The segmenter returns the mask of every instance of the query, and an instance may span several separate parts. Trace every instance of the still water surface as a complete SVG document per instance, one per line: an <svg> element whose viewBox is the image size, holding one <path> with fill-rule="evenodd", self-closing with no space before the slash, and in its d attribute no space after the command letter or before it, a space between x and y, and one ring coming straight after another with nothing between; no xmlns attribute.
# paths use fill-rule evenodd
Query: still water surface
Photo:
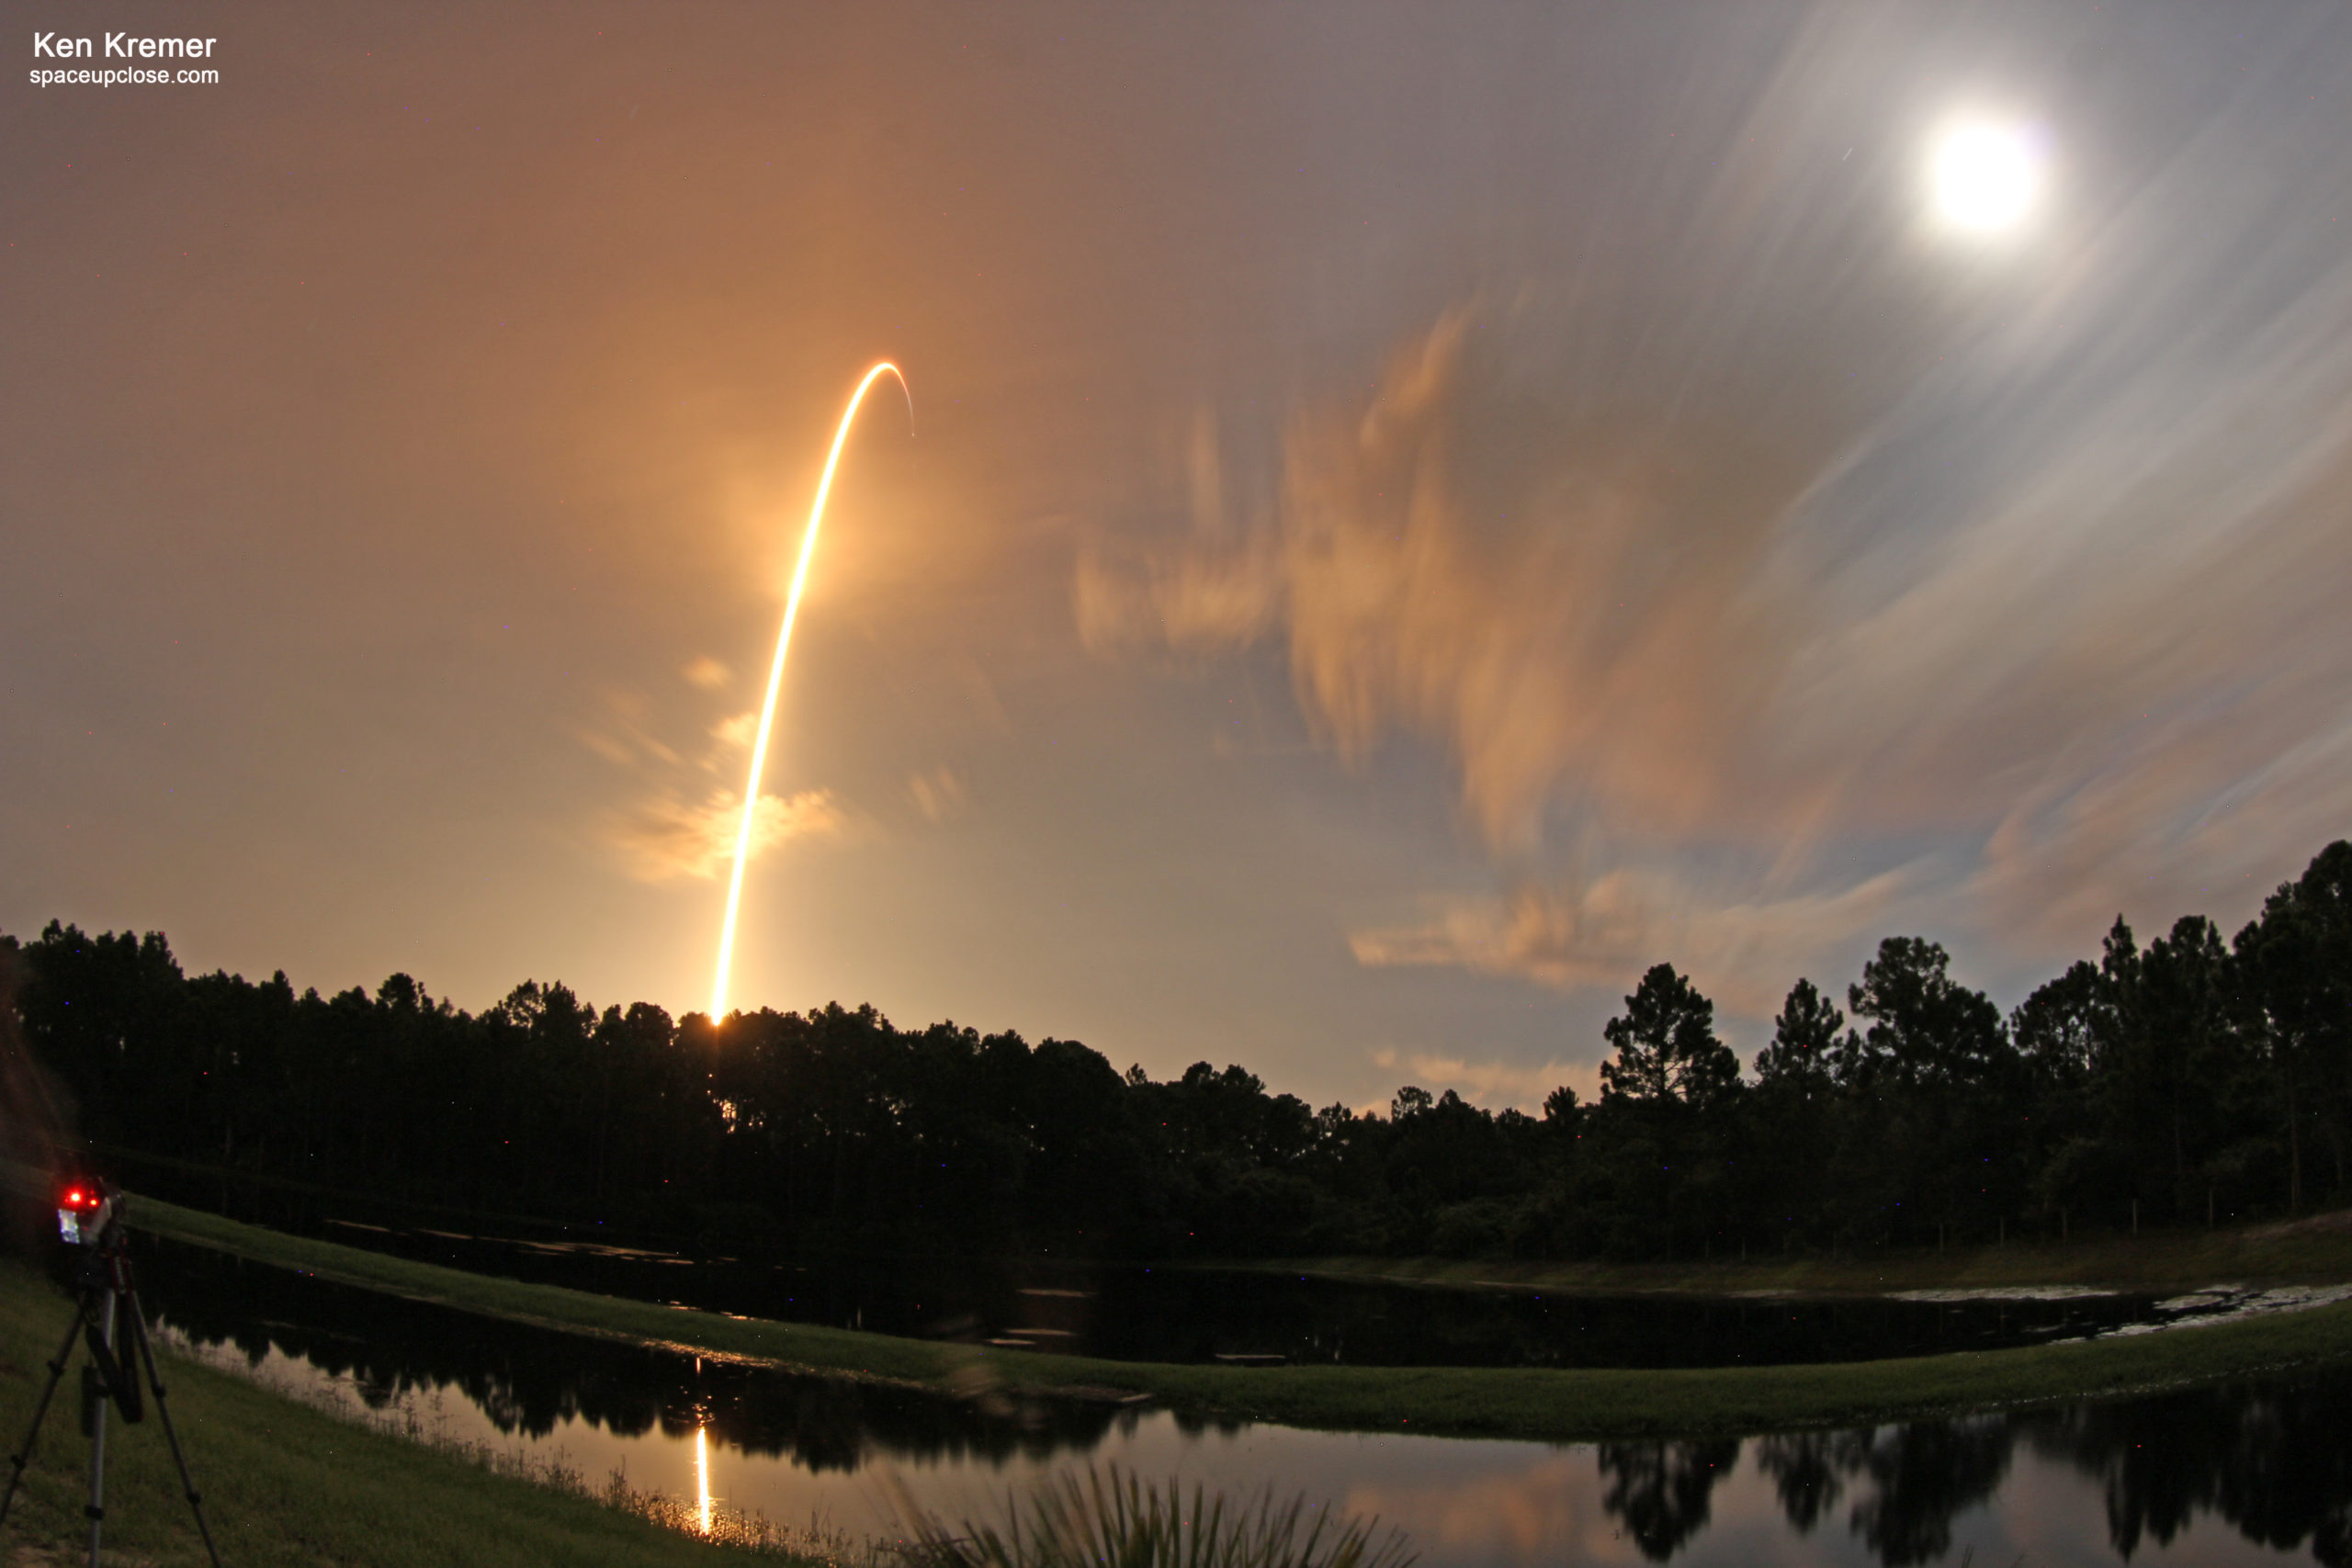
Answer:
<svg viewBox="0 0 2352 1568"><path fill-rule="evenodd" d="M574 1240L520 1240L327 1221L326 1235L399 1255L516 1279L767 1318L1124 1359L1194 1363L1222 1357L1273 1357L1289 1362L1385 1366L1698 1367L1846 1361L2026 1345L2088 1336L2165 1317L2165 1304L2148 1295L2056 1291L2039 1299L1792 1298L1566 1294L1528 1290L1462 1290L1232 1270L1021 1262L857 1259L812 1268L683 1256Z"/></svg>
<svg viewBox="0 0 2352 1568"><path fill-rule="evenodd" d="M815 1522L858 1536L892 1533L892 1484L947 1517L992 1511L1011 1491L1067 1468L1105 1463L1236 1491L1304 1492L1404 1529L1430 1565L1672 1562L1680 1564L2140 1563L2352 1562L2352 1374L2307 1375L2023 1414L1724 1441L1566 1445L1307 1432L1263 1425L1193 1423L1167 1412L1057 1402L960 1399L756 1370L513 1325L325 1283L300 1274L159 1242L146 1265L146 1291L165 1331L215 1363L354 1408L399 1413L447 1438L566 1461L594 1480L621 1469L634 1485L695 1496L698 1442L707 1449L708 1490L723 1502L793 1525Z"/></svg>

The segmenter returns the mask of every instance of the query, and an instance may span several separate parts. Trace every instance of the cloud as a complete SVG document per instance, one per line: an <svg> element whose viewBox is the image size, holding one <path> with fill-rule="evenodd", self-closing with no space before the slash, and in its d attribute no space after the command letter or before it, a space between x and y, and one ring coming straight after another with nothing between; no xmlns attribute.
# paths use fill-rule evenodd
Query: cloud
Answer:
<svg viewBox="0 0 2352 1568"><path fill-rule="evenodd" d="M935 825L961 814L968 801L963 780L951 769L943 765L928 773L910 775L905 786L908 798L925 819Z"/></svg>
<svg viewBox="0 0 2352 1568"><path fill-rule="evenodd" d="M622 739L596 729L581 728L574 730L575 737L582 744L609 762L622 766L632 765L637 760L637 752Z"/></svg>
<svg viewBox="0 0 2352 1568"><path fill-rule="evenodd" d="M1282 616L1285 575L1276 542L1261 530L1233 539L1227 513L1225 471L1213 419L1204 409L1193 421L1182 462L1193 533L1188 548L1115 560L1099 536L1081 544L1073 583L1073 615L1083 645L1099 654L1157 645L1189 654L1216 654L1246 646L1266 633Z"/></svg>
<svg viewBox="0 0 2352 1568"><path fill-rule="evenodd" d="M712 657L704 655L695 657L680 670L681 677L690 684L704 690L716 690L725 685L731 678L731 672L728 666Z"/></svg>
<svg viewBox="0 0 2352 1568"><path fill-rule="evenodd" d="M589 834L615 852L627 874L642 882L715 879L729 867L741 825L742 795L739 790L697 784L695 775L740 775L742 762L756 738L760 712L754 708L723 716L706 727L707 744L691 756L654 737L643 721L650 705L639 692L617 690L603 693L603 722L574 731L583 745L617 765L648 771L660 782L635 804L590 824ZM752 858L794 841L833 841L873 834L876 824L853 813L826 787L783 795L761 794L747 850ZM684 668L690 681L698 667L714 661L699 660Z"/></svg>
<svg viewBox="0 0 2352 1568"><path fill-rule="evenodd" d="M1901 135L1856 150L1849 129L1947 88L1941 53L1894 36L1910 25L1825 15L1799 31L1691 168L1671 152L1593 175L1610 197L1557 268L1401 332L1377 375L1296 403L1257 493L1197 421L1170 528L1092 538L1075 559L1072 603L1086 646L1106 658L1151 649L1202 662L1261 646L1285 653L1298 706L1319 744L1361 767L1398 739L1440 750L1455 769L1461 818L1498 875L1493 897L1435 896L1419 918L1351 933L1363 963L1450 964L1566 987L1623 985L1645 964L1669 958L1751 1003L1901 920L1967 936L1996 966L2050 965L2087 950L2119 910L2144 927L2196 908L2232 920L2352 823L2343 785L2352 736L2352 264L2335 219L2246 167L2323 169L2335 119L2282 121L2263 94L2236 96L2110 160L2134 111L2119 100L2056 126L2065 191L2033 231L1997 254L1956 248L1906 224L1912 145Z"/></svg>
<svg viewBox="0 0 2352 1568"><path fill-rule="evenodd" d="M1616 985L1661 958L1696 974L1736 1011L1769 1011L1789 979L1899 917L1984 933L2005 959L2064 956L2126 908L2150 922L2267 886L2346 827L2340 782L2352 750L2352 623L2336 602L2352 564L2352 282L2348 281L2307 326L2325 354L2282 329L2243 378L2158 374L2111 344L2113 388L2083 402L2012 389L1994 406L1953 376L1925 375L1907 398L1827 440L1772 442L1704 412L1596 421L1533 404L1457 312L1398 352L1372 394L1293 421L1275 521L1239 538L1204 525L1158 550L1082 552L1074 581L1081 633L1097 652L1157 647L1199 660L1270 639L1285 646L1299 705L1323 745L1359 763L1393 733L1437 741L1456 762L1464 815L1512 886L1499 897L1431 899L1426 920L1351 933L1366 965L1452 964L1562 987ZM1962 479L1921 472L1916 452L1973 408L1983 465ZM1580 869L1544 874L1565 837ZM2082 327L2085 353L2098 366L2102 333Z"/></svg>
<svg viewBox="0 0 2352 1568"><path fill-rule="evenodd" d="M1281 563L1269 552L1258 548L1223 558L1189 552L1170 561L1146 561L1126 570L1106 558L1098 541L1081 549L1073 589L1075 620L1083 645L1097 654L1157 643L1189 653L1217 653L1246 646L1267 631L1281 607Z"/></svg>
<svg viewBox="0 0 2352 1568"><path fill-rule="evenodd" d="M1439 964L1521 978L1562 990L1616 987L1657 962L1673 963L1731 1014L1762 1018L1777 1011L1791 980L1861 933L1885 931L1892 920L1920 914L1917 870L1892 871L1833 892L1755 901L1718 889L1696 889L1658 873L1619 869L1576 887L1521 886L1504 897L1430 897L1429 918L1419 923L1351 931L1348 942L1357 961L1370 968Z"/></svg>
<svg viewBox="0 0 2352 1568"><path fill-rule="evenodd" d="M644 802L611 825L606 839L621 853L631 874L643 882L714 878L730 864L741 819L741 795L720 789L695 805L666 793ZM814 790L785 797L763 794L754 813L749 849L752 858L792 841L840 840L848 829L848 819L829 790Z"/></svg>
<svg viewBox="0 0 2352 1568"><path fill-rule="evenodd" d="M707 734L718 746L706 761L705 766L714 765L719 758L729 752L748 750L756 739L760 716L757 709L751 709L722 718L709 728Z"/></svg>
<svg viewBox="0 0 2352 1568"><path fill-rule="evenodd" d="M1464 802L1489 844L1516 849L1536 840L1545 809L1564 789L1594 795L1627 822L1672 829L1734 808L1723 750L1780 664L1783 642L1750 586L1778 510L1796 496L1799 483L1730 427L1647 427L1619 418L1562 422L1472 366L1465 342L1473 317L1456 311L1398 353L1369 404L1302 415L1288 436L1280 527L1220 547L1198 544L1119 566L1099 546L1080 555L1073 592L1081 637L1098 652L1142 643L1207 656L1283 632L1303 710L1341 757L1358 761L1396 728L1445 742L1461 765ZM1543 460L1518 460L1540 432Z"/></svg>
<svg viewBox="0 0 2352 1568"><path fill-rule="evenodd" d="M574 738L594 753L616 765L633 767L649 761L666 766L675 766L683 761L680 753L649 730L644 722L650 705L642 693L627 688L611 687L597 693L597 704L603 711L595 722L576 724L571 728Z"/></svg>

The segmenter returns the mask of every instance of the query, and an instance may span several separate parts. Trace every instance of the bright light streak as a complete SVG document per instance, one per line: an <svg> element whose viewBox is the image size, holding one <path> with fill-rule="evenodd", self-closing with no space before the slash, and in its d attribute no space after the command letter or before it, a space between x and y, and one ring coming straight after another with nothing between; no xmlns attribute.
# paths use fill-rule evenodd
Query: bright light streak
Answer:
<svg viewBox="0 0 2352 1568"><path fill-rule="evenodd" d="M706 1427L698 1426L696 1431L695 1468L698 1503L699 1531L706 1536L711 1535L713 1523L713 1502L709 1489Z"/></svg>
<svg viewBox="0 0 2352 1568"><path fill-rule="evenodd" d="M2029 125L1972 118L1951 124L1937 137L1930 151L1928 172L1931 203L1938 217L1947 226L1962 232L1987 237L2010 231L2022 225L2039 204L2045 180L2045 157L2041 137Z"/></svg>
<svg viewBox="0 0 2352 1568"><path fill-rule="evenodd" d="M912 419L911 393L896 365L883 360L867 370L850 397L824 466L791 582L752 753L716 966L711 1015L714 1023L723 1020L743 878L771 729L794 626L834 474L862 400L874 381L886 373L899 379Z"/></svg>

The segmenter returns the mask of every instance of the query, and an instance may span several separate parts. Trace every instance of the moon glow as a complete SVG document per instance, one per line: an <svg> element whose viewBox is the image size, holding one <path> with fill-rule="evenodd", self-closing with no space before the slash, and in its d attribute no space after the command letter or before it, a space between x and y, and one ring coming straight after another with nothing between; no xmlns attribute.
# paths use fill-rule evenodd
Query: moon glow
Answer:
<svg viewBox="0 0 2352 1568"><path fill-rule="evenodd" d="M1939 133L1930 147L1928 173L1930 206L1940 225L1961 233L1989 238L2015 231L2030 220L2041 203L2045 183L2045 161L2040 136L2028 125L1987 119L1953 121Z"/></svg>

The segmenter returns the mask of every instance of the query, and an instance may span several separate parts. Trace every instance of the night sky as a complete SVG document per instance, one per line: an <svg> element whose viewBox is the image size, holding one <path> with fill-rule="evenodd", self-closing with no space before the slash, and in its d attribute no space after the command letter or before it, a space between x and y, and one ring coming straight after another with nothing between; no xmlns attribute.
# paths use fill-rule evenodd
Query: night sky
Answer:
<svg viewBox="0 0 2352 1568"><path fill-rule="evenodd" d="M534 976L606 1002L705 1007L749 739L808 502L843 397L876 357L903 365L916 404L870 403L846 455L791 655L730 996L741 1007L873 1003L892 1018L1074 1037L1163 1077L1199 1058L1245 1063L1276 1089L1367 1105L1408 1080L1497 1106L1591 1082L1603 1021L1650 963L1690 972L1746 1054L1800 974L1840 995L1882 935L1928 935L2005 1005L2096 944L2120 911L2146 935L2193 911L2233 928L2352 820L2352 23L2338 4L1382 6L143 5L37 0L14 11L20 67L32 33L214 36L215 85L6 86L0 232L0 928L162 929L184 961L334 990L402 971L470 1009ZM1955 132L1989 134L2018 162L2009 210L1971 216L1938 183Z"/></svg>

